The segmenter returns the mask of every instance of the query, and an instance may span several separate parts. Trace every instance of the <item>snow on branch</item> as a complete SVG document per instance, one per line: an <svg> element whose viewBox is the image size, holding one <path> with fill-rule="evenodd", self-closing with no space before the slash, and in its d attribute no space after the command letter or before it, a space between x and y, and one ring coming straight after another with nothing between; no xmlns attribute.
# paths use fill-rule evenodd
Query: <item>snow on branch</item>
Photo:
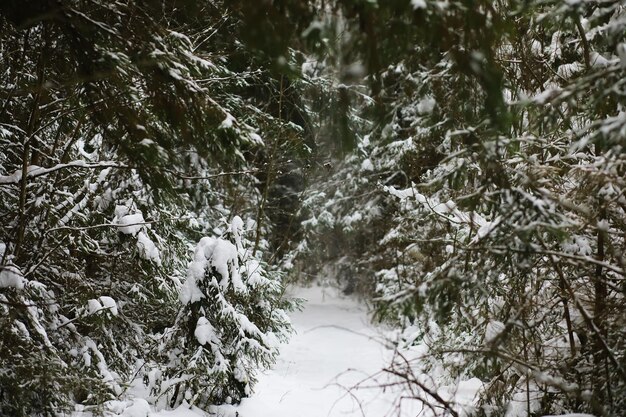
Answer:
<svg viewBox="0 0 626 417"><path fill-rule="evenodd" d="M78 160L67 163L54 165L54 167L46 168L35 165L31 165L27 167L27 178L33 178L43 176L62 169L71 168L96 169L99 168L118 168L129 169L132 167L112 161L105 161L94 163L88 163L82 160ZM12 174L7 176L3 175L0 175L0 185L18 184L22 179L22 169L18 169Z"/></svg>
<svg viewBox="0 0 626 417"><path fill-rule="evenodd" d="M72 231L80 231L93 229L110 227L117 228L128 228L138 226L150 225L157 222L153 220L151 221L144 221L132 223L119 223L121 224L113 223L107 223L92 225L88 226L78 227L65 226L48 229L45 234L53 233L52 232L65 230Z"/></svg>

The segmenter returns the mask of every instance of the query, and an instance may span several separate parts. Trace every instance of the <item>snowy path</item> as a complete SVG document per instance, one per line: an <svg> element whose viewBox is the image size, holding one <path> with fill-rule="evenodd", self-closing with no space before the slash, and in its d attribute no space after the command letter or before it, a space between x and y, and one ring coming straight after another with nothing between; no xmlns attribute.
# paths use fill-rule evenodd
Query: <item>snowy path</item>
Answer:
<svg viewBox="0 0 626 417"><path fill-rule="evenodd" d="M370 324L364 308L352 300L339 297L335 290L314 287L307 289L297 289L295 296L307 299L303 311L292 313L292 322L296 331L289 343L283 346L275 367L260 375L254 394L236 407L221 407L220 412L227 417L235 416L236 410L240 417L324 417L353 416L382 417L393 414L393 402L397 397L391 393L383 394L380 389L358 389L351 392L347 390L383 368L388 362L391 352L384 347L381 336L375 327ZM364 385L372 385L374 381L367 381Z"/></svg>
<svg viewBox="0 0 626 417"><path fill-rule="evenodd" d="M178 409L157 411L147 403L148 393L144 387L136 387L126 401L112 401L108 408L113 414L105 412L105 416L140 417L389 417L427 416L432 414L419 401L403 398L401 411L397 408L399 398L407 392L399 392L399 386L388 387L383 391L378 384L390 381L380 371L390 363L393 351L385 347L383 329L370 323L364 307L354 300L340 296L336 290L314 286L307 289L298 287L292 295L306 300L302 311L290 314L295 331L289 342L281 347L281 353L274 367L261 373L253 394L238 405L224 405L214 408L208 413L182 405ZM455 387L443 387L437 392L450 399L454 398L465 404L472 404L474 396L482 383L474 378L468 381L460 381ZM71 417L91 417L91 413L74 412Z"/></svg>

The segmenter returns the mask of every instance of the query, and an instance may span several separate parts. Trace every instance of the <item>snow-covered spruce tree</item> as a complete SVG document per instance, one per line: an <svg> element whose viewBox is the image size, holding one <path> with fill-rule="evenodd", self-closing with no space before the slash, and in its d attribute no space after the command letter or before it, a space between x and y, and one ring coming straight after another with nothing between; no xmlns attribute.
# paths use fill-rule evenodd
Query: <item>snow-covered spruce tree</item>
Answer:
<svg viewBox="0 0 626 417"><path fill-rule="evenodd" d="M2 80L2 104L0 112L0 294L0 414L20 416L34 414L52 415L79 403L93 406L120 395L143 362L152 360L157 347L152 336L172 325L178 310L178 289L185 276L189 248L232 212L254 214L251 203L258 200L257 181L248 174L255 171L246 157L264 146L261 135L273 128L275 117L262 111L267 102L257 98L250 86L260 84L260 73L271 79L242 45L232 41L230 29L238 20L226 19L214 2L186 2L186 7L165 7L159 2L28 2L7 2L0 4L1 67L7 71Z"/></svg>
<svg viewBox="0 0 626 417"><path fill-rule="evenodd" d="M412 363L403 363L399 371L427 402L438 403L427 391L476 375L485 383L480 395L483 413L512 416L536 413L589 412L599 415L619 415L624 397L624 290L623 236L624 116L623 72L624 68L624 8L620 2L444 2L423 2L348 5L346 14L360 23L348 36L358 36L362 28L362 46L373 46L365 54L373 95L384 111L380 131L375 129L337 177L346 186L340 191L310 199L318 213L307 226L318 230L359 229L359 219L368 219L363 230L383 237L374 253L351 251L349 241L338 246L335 258L352 267L365 265L376 273L378 315L410 325L405 339L427 355ZM366 176L376 179L376 170L391 167L397 174L395 179L380 175L382 196L364 178L364 168L374 167ZM409 377L444 369L440 380L414 380ZM411 50L410 58L401 53L389 59L390 51ZM364 213L386 213L373 223ZM380 19L391 24L366 25ZM328 205L318 203L334 194Z"/></svg>
<svg viewBox="0 0 626 417"><path fill-rule="evenodd" d="M617 236L609 245L602 227L620 229L623 206L607 204L604 191L622 187L621 182L608 173L622 171L621 132L619 94L610 93L624 69L619 64L620 40L612 29L616 23L603 23L578 50L561 56L561 41L581 35L575 24L581 10L564 6L544 15L540 31L522 27L519 32L530 38L515 42L516 34L499 46L498 54L512 75L503 94L522 97L510 110L520 124L515 124L508 135L492 138L472 128L478 142L472 143L473 155L462 141L468 130L457 130L446 146L452 155L414 188L394 193L409 206L390 236L406 235L408 225L414 230L408 234L423 239L425 231L415 219L427 221L431 230L438 224L440 229L430 240L429 260L403 266L405 281L391 273L381 286L390 301L401 299L398 312L435 306L434 312L444 312L443 320L433 321L446 328L437 334L442 343L438 359L457 364L459 351L469 360L459 370L490 381L483 394L485 408L497 404L511 416L536 411L548 413L576 410L612 415L620 408L618 391L624 374L619 352L623 350L623 332L618 328L624 317L617 312L624 299L618 286L608 290L623 273L619 256L610 257L623 242ZM589 9L586 25L619 21L623 11L617 3ZM531 69L535 76L524 78L523 66L538 62L527 58L540 53L542 61L560 56L553 73ZM553 42L541 47L552 18L572 17L571 31L547 36ZM571 73L571 68L585 68L585 51L594 57L595 65L587 67L586 75ZM420 327L426 330L432 321L425 318ZM472 182L466 182L471 171L464 167L473 167ZM595 167L602 166L607 175L599 174ZM477 326L485 328L486 334L476 333ZM530 104L524 97L535 96ZM423 276L415 282L414 273Z"/></svg>
<svg viewBox="0 0 626 417"><path fill-rule="evenodd" d="M165 366L162 372L154 373L153 388L159 396L165 396L172 407L184 400L193 405L201 406L238 402L250 393L255 381L255 373L258 368L271 365L277 352L278 342L285 339L290 328L289 321L283 308L287 306L281 299L282 287L275 273L267 273L267 265L252 253L253 242L247 239L243 221L236 215L222 237L203 237L196 247L180 297L183 306L172 328L166 331L160 349Z"/></svg>

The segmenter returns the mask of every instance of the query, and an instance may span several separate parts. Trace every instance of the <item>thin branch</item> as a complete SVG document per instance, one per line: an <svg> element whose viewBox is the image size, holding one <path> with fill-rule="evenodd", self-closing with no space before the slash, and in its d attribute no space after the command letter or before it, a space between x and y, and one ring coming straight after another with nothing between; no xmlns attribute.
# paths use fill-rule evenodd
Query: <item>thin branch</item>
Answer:
<svg viewBox="0 0 626 417"><path fill-rule="evenodd" d="M47 234L57 231L65 230L74 231L80 231L93 229L100 228L104 228L108 227L117 228L148 225L158 222L156 220L154 221L147 221L134 223L124 224L117 224L109 223L93 225L81 227L62 226L50 229L44 233Z"/></svg>
<svg viewBox="0 0 626 417"><path fill-rule="evenodd" d="M58 164L49 168L44 168L36 166L26 166L25 169L17 171L11 175L5 176L0 176L0 185L18 184L24 178L34 178L46 175L53 172L63 169L72 168L92 169L103 168L111 168L132 169L132 167L112 161L106 161L94 163L88 163L82 160L77 160L63 164Z"/></svg>
<svg viewBox="0 0 626 417"><path fill-rule="evenodd" d="M164 171L171 173L177 177L184 180L202 180L213 179L222 177L252 174L256 173L261 172L261 170L255 169L239 171L222 172L215 174L196 176L186 174L182 173L172 170L167 169Z"/></svg>

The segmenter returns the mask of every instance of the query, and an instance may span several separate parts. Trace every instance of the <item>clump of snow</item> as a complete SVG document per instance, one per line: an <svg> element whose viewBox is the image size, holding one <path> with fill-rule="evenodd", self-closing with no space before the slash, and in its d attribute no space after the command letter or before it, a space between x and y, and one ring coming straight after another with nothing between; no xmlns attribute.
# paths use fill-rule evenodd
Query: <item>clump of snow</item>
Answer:
<svg viewBox="0 0 626 417"><path fill-rule="evenodd" d="M312 60L308 60L304 62L303 62L301 66L301 73L310 77L314 76L316 72L318 65L319 65L317 61Z"/></svg>
<svg viewBox="0 0 626 417"><path fill-rule="evenodd" d="M155 410L150 405L148 401L132 393L128 400L111 400L107 401L103 404L104 408L104 416L111 417L155 417ZM72 414L72 417L90 417L93 415L89 412L84 412L84 414ZM83 406L79 405L76 405L76 411L80 411Z"/></svg>
<svg viewBox="0 0 626 417"><path fill-rule="evenodd" d="M137 237L137 247L139 255L142 259L154 262L156 265L160 266L162 262L159 249L146 232L151 226L146 223L141 210L135 209L131 215L131 207L126 205L117 205L115 209L115 216L112 222L114 224L119 225L118 230L122 233L131 235Z"/></svg>
<svg viewBox="0 0 626 417"><path fill-rule="evenodd" d="M82 347L83 358L86 366L88 367L92 365L92 355L97 359L96 365L103 382L118 396L122 394L122 389L118 381L120 381L120 377L116 372L109 370L104 355L100 351L97 344L91 339L88 337L83 348Z"/></svg>
<svg viewBox="0 0 626 417"><path fill-rule="evenodd" d="M210 266L216 270L221 275L222 279L220 282L221 287L225 290L228 286L230 281L236 289L244 289L239 272L238 255L237 248L229 241L217 238L211 254L208 258L210 262Z"/></svg>
<svg viewBox="0 0 626 417"><path fill-rule="evenodd" d="M0 184L16 184L20 181L21 177L21 170L16 170L13 174L9 175L0 175Z"/></svg>
<svg viewBox="0 0 626 417"><path fill-rule="evenodd" d="M87 312L90 316L91 315L96 313L102 309L102 306L98 300L94 299L89 299L87 302Z"/></svg>
<svg viewBox="0 0 626 417"><path fill-rule="evenodd" d="M352 63L346 67L345 67L343 72L344 78L348 80L352 80L361 78L365 76L367 71L365 67L362 63L357 61L357 62Z"/></svg>
<svg viewBox="0 0 626 417"><path fill-rule="evenodd" d="M204 317L200 317L197 322L194 334L198 342L202 345L204 345L210 342L215 344L219 344L219 339L217 336L214 328L208 320Z"/></svg>
<svg viewBox="0 0 626 417"><path fill-rule="evenodd" d="M232 128L235 121L235 119L229 112L228 114L227 112L226 117L221 123L219 127L221 129L228 129Z"/></svg>
<svg viewBox="0 0 626 417"><path fill-rule="evenodd" d="M427 5L425 0L411 0L411 6L412 6L414 10L421 9L426 9Z"/></svg>
<svg viewBox="0 0 626 417"><path fill-rule="evenodd" d="M107 401L103 404L106 411L108 411L114 414L114 415L118 415L122 414L127 407L129 407L130 402L126 401L114 400L111 400Z"/></svg>
<svg viewBox="0 0 626 417"><path fill-rule="evenodd" d="M559 376L552 375L548 373L536 370L532 372L532 374L535 381L541 384L546 385L553 387L557 387L565 392L573 392L579 390L579 384L567 381Z"/></svg>
<svg viewBox="0 0 626 417"><path fill-rule="evenodd" d="M124 234L129 234L136 235L141 229L145 221L142 214L139 210L137 213L130 215L126 215L119 219L116 224L123 225L117 229Z"/></svg>
<svg viewBox="0 0 626 417"><path fill-rule="evenodd" d="M539 104L544 104L550 101L554 98L561 94L562 90L558 87L552 87L554 88L549 88L540 93L533 97L533 101Z"/></svg>
<svg viewBox="0 0 626 417"><path fill-rule="evenodd" d="M592 254L593 250L589 241L586 237L582 236L574 235L570 241L567 241L561 244L564 252L586 256Z"/></svg>
<svg viewBox="0 0 626 417"><path fill-rule="evenodd" d="M264 277L263 273L263 269L261 265L256 259L251 259L246 262L245 266L246 280L247 284L252 288L263 286L268 284L268 279Z"/></svg>
<svg viewBox="0 0 626 417"><path fill-rule="evenodd" d="M238 248L242 248L241 239L241 233L242 233L244 229L244 225L243 221L239 216L235 216L231 221L230 230L233 235L234 239L235 239L236 245Z"/></svg>
<svg viewBox="0 0 626 417"><path fill-rule="evenodd" d="M118 313L117 305L114 299L108 296L100 296L99 300L104 308L109 310L113 315L117 315Z"/></svg>
<svg viewBox="0 0 626 417"><path fill-rule="evenodd" d="M571 78L584 70L584 66L578 62L572 62L574 63L569 63L561 65L557 68L557 74L562 77L566 79Z"/></svg>
<svg viewBox="0 0 626 417"><path fill-rule="evenodd" d="M97 299L88 299L87 304L86 310L88 315L92 315L98 313L102 311L110 311L113 316L118 315L118 309L117 304L114 299L108 296L102 296Z"/></svg>
<svg viewBox="0 0 626 417"><path fill-rule="evenodd" d="M343 222L347 227L351 227L353 225L352 224L360 222L363 218L362 213L358 211L356 211L350 215L346 216L343 220Z"/></svg>
<svg viewBox="0 0 626 417"><path fill-rule="evenodd" d="M392 186L385 186L383 191L385 191L401 200L405 200L410 197L414 197L419 203L426 203L427 199L420 193L416 192L414 188L408 188L403 190L399 190Z"/></svg>
<svg viewBox="0 0 626 417"><path fill-rule="evenodd" d="M480 226L474 239L473 240L474 243L482 239L488 235L499 225L501 221L501 217L498 217L492 221L487 221L482 218L476 217L477 222Z"/></svg>
<svg viewBox="0 0 626 417"><path fill-rule="evenodd" d="M542 43L535 39L533 39L531 43L531 50L534 55L541 56L543 53L543 48Z"/></svg>
<svg viewBox="0 0 626 417"><path fill-rule="evenodd" d="M604 219L601 220L597 222L597 226L598 230L606 232L610 231L609 230L610 226L608 221ZM1 252L0 255L1 257Z"/></svg>
<svg viewBox="0 0 626 417"><path fill-rule="evenodd" d="M179 298L183 304L193 303L198 301L205 296L196 284L205 279L206 271L212 269L220 275L221 279L219 283L220 287L225 291L231 283L235 290L245 292L246 288L241 279L239 270L238 251L236 246L229 241L221 238L203 237L196 247L194 258L188 269L187 279L180 293Z"/></svg>
<svg viewBox="0 0 626 417"><path fill-rule="evenodd" d="M19 290L23 289L25 285L28 281L24 277L21 271L17 266L11 264L7 265L0 266L0 288L14 288Z"/></svg>
<svg viewBox="0 0 626 417"><path fill-rule="evenodd" d="M434 109L436 102L434 98L429 96L428 96L420 100L417 104L417 111L421 114L427 114L431 113Z"/></svg>
<svg viewBox="0 0 626 417"><path fill-rule="evenodd" d="M160 252L154 243L146 233L142 231L140 231L137 236L137 245L139 252L140 258L147 260L152 261L160 266L161 262Z"/></svg>
<svg viewBox="0 0 626 417"><path fill-rule="evenodd" d="M361 164L361 171L366 171L366 172L370 171L374 171L374 167L372 161L368 158L369 159L365 159Z"/></svg>
<svg viewBox="0 0 626 417"><path fill-rule="evenodd" d="M530 392L523 390L514 393L512 398L507 407L505 417L525 417L533 413L535 413L540 410L541 405L540 400L543 394L535 382L530 382ZM531 401L528 402L527 395Z"/></svg>
<svg viewBox="0 0 626 417"><path fill-rule="evenodd" d="M118 225L122 226L117 228L121 233L136 235L140 231L142 227L145 222L142 212L139 210L135 210L135 213L131 214L131 207L124 205L116 205L115 210L115 216L112 223Z"/></svg>
<svg viewBox="0 0 626 417"><path fill-rule="evenodd" d="M310 24L301 34L302 38L307 38L311 33L316 32L321 32L324 28L324 22L319 20L315 20L310 23Z"/></svg>

